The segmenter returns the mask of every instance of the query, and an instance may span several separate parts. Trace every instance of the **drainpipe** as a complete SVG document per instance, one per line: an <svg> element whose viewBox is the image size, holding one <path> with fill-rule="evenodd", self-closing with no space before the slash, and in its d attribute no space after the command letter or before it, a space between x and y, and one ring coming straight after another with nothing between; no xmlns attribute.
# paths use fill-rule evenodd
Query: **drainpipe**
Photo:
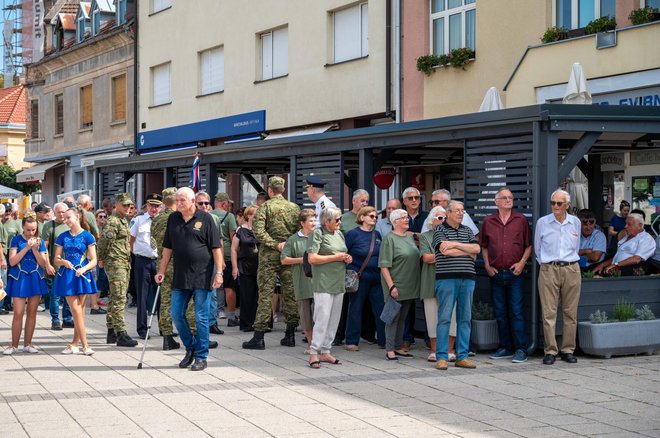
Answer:
<svg viewBox="0 0 660 438"><path fill-rule="evenodd" d="M139 98L139 52L138 48L139 36L139 1L135 1L134 25L135 29L134 46L134 94L133 98L134 112L134 129L133 152L137 156L137 145L139 141L138 131L139 133L139 104L138 106ZM145 177L143 173L141 177Z"/></svg>
<svg viewBox="0 0 660 438"><path fill-rule="evenodd" d="M395 108L395 122L400 124L401 120L401 46L401 0L395 0L395 50L394 54L395 58L395 79L394 84L395 90L394 92L396 101Z"/></svg>
<svg viewBox="0 0 660 438"><path fill-rule="evenodd" d="M385 81L385 91L386 105L385 112L386 116L391 117L392 113L392 92L391 88L392 76L392 38L391 31L392 25L391 0L386 0L386 27L385 31L386 41L385 40L386 45L385 74L386 74Z"/></svg>

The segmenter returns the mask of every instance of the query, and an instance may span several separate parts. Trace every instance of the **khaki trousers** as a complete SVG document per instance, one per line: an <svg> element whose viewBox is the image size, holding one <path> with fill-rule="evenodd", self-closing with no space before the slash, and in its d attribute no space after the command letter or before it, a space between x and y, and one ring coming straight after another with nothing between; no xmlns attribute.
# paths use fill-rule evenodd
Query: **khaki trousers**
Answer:
<svg viewBox="0 0 660 438"><path fill-rule="evenodd" d="M545 343L545 354L558 355L556 336L556 323L557 309L560 302L563 316L562 353L573 353L576 345L577 317L577 309L580 297L581 283L581 275L578 262L567 266L559 266L548 264L541 265L538 283L539 296L541 305Z"/></svg>

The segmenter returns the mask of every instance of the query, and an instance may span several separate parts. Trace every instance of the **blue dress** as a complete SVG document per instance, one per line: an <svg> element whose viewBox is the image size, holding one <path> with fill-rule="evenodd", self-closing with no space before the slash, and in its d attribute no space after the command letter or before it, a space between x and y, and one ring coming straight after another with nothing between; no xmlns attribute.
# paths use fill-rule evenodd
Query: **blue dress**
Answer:
<svg viewBox="0 0 660 438"><path fill-rule="evenodd" d="M93 294L98 291L92 272L88 271L78 278L74 269L69 269L64 266L60 266L56 276L53 291L56 296L73 296L85 294ZM85 255L89 246L97 244L94 238L88 231L84 230L77 235L72 235L70 231L62 232L56 239L56 245L62 247L63 258L71 262L76 270L87 265L88 261Z"/></svg>
<svg viewBox="0 0 660 438"><path fill-rule="evenodd" d="M16 298L25 298L37 295L43 295L48 293L48 289L45 282L42 268L39 266L32 250L28 250L19 263L9 268L8 274L6 291L9 297ZM27 244L27 240L20 234L13 237L10 245L10 249L14 248L19 253ZM38 251L43 254L47 251L43 240L41 240Z"/></svg>

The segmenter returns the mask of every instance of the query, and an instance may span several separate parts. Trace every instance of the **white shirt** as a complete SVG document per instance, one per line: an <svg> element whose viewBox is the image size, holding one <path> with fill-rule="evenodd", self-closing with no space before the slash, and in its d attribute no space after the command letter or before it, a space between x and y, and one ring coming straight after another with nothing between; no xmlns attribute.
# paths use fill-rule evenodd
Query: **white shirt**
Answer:
<svg viewBox="0 0 660 438"><path fill-rule="evenodd" d="M655 254L652 258L657 261L660 262L660 235L657 235L655 243L656 243L656 247Z"/></svg>
<svg viewBox="0 0 660 438"><path fill-rule="evenodd" d="M534 248L537 260L540 264L549 263L554 261L575 262L579 260L579 253L581 230L581 222L577 217L567 214L563 223L558 222L553 213L551 213L542 217L537 221L536 225L534 241Z"/></svg>
<svg viewBox="0 0 660 438"><path fill-rule="evenodd" d="M133 246L133 254L145 257L152 258L157 257L157 248L152 245L151 230L152 218L146 213L135 217L131 224L130 233L135 239Z"/></svg>
<svg viewBox="0 0 660 438"><path fill-rule="evenodd" d="M467 212L465 212L461 224L466 226L470 228L476 237L479 232L479 230ZM430 223L429 221L425 221L422 228L421 233L423 233L430 230L430 227L426 224Z"/></svg>
<svg viewBox="0 0 660 438"><path fill-rule="evenodd" d="M317 217L316 229L321 227L320 219L320 215L323 210L330 207L337 207L325 194L315 202L315 210Z"/></svg>
<svg viewBox="0 0 660 438"><path fill-rule="evenodd" d="M653 256L656 250L656 244L653 238L645 230L630 239L627 234L623 239L619 241L617 251L613 259L612 263L615 264L634 256L638 256L645 260Z"/></svg>

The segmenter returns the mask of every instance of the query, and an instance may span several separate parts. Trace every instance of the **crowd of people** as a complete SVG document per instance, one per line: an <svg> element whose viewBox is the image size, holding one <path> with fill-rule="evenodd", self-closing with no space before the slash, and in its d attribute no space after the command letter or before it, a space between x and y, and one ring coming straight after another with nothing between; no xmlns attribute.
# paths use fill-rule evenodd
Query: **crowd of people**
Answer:
<svg viewBox="0 0 660 438"><path fill-rule="evenodd" d="M369 193L358 189L352 194L352 209L344 213L326 196L323 180L310 176L305 189L315 209L301 208L284 198L285 180L276 176L268 180L268 192L259 194L256 205L243 206L234 215L230 196L222 191L212 199L208 193L173 187L148 196L140 215L128 193L119 194L95 213L87 195L50 206L40 202L22 220L12 219L13 205L0 205L3 222L1 240L8 252L0 251L0 268L7 269L6 288L13 312L11 343L2 353L39 352L32 342L41 297L51 314L52 329L73 328L73 338L61 354L94 354L84 330L88 295L92 314L106 314L108 344L134 348L138 343L126 331L127 292L133 288L137 307L136 333L145 340L149 335L148 316L156 308L163 350L180 349L176 331L186 353L178 366L196 371L206 369L209 349L219 346L209 335L225 333L218 325L219 311L227 318L227 326L253 335L241 345L244 349L265 350L264 334L272 329L278 299L287 325L281 346L296 347L296 330L301 329L311 368L341 364L332 349L341 345L352 354L359 351L361 339L382 347L389 362L411 358L418 317L425 320L424 339L431 352L424 358L443 371L452 363L459 368L475 369L470 342L477 256L481 255L490 283L500 345L490 358L526 362L529 346L523 309L525 297L524 274L533 250L539 266L538 286L545 342L543 364L552 365L557 357L568 363L578 362L574 354L582 271L591 270L600 275L630 275L637 271L660 272L660 237L653 239L644 229L644 217L623 201L608 230L598 228L594 212L585 210L570 215L570 194L558 188L550 197L551 213L537 220L533 233L527 217L514 209L515 195L506 187L499 188L493 201L497 210L476 226L463 205L443 189L433 191L427 212L423 209L421 193L414 187L405 188L400 199L390 199L381 213L369 204ZM559 305L564 319L561 349L556 343L555 327ZM99 291L108 293L107 312L100 307Z"/></svg>

